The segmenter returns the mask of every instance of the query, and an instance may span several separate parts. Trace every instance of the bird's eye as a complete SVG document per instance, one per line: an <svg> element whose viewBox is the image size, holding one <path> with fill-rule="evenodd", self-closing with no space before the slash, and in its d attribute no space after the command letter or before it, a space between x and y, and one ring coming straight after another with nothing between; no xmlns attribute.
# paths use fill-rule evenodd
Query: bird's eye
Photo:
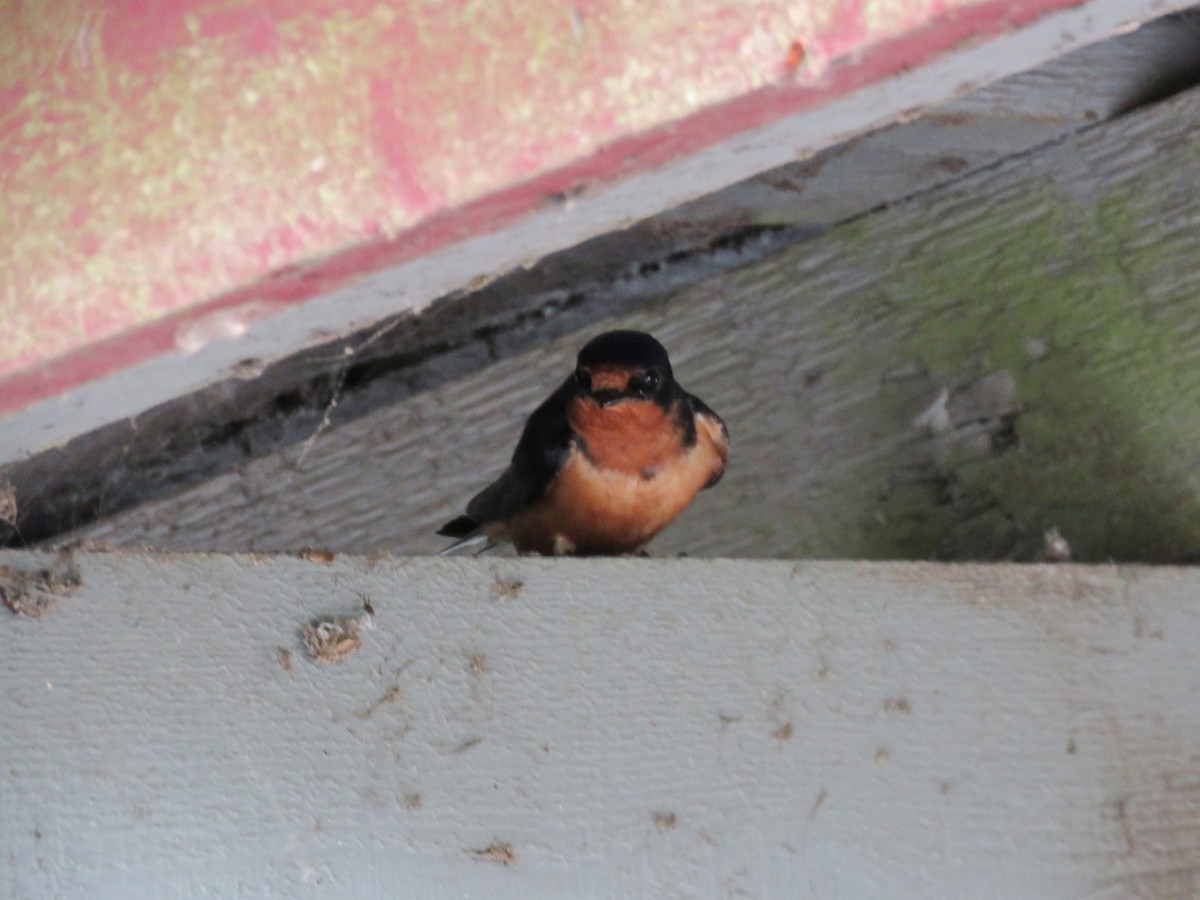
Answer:
<svg viewBox="0 0 1200 900"><path fill-rule="evenodd" d="M633 379L634 384L632 385L638 393L645 395L653 394L657 390L661 383L661 375L656 371L650 370Z"/></svg>
<svg viewBox="0 0 1200 900"><path fill-rule="evenodd" d="M577 367L575 374L575 379L578 386L584 391L591 391L591 377L587 370L581 367Z"/></svg>

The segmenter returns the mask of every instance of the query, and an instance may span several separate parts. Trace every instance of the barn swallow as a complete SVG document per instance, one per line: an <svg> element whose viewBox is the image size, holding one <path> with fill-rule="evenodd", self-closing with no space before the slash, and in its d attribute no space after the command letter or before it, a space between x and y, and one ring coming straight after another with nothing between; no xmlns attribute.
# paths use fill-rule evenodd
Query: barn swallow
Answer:
<svg viewBox="0 0 1200 900"><path fill-rule="evenodd" d="M644 332L620 330L604 333L587 343L578 354L576 369L529 417L506 471L468 503L466 514L446 523L437 534L460 539L449 551L479 536L511 542L518 552L548 555L618 555L638 552L690 504L698 491L717 484L725 471L729 444L727 428L719 416L675 381L667 352L657 340Z"/></svg>

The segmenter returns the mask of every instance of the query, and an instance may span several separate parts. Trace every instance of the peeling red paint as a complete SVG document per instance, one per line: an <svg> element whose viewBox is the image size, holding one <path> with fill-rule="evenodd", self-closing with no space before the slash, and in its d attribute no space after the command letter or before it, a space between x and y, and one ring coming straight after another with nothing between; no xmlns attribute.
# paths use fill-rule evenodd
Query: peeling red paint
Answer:
<svg viewBox="0 0 1200 900"><path fill-rule="evenodd" d="M0 115L8 116L14 113L21 101L26 96L27 88L24 84L6 87L0 87Z"/></svg>
<svg viewBox="0 0 1200 900"><path fill-rule="evenodd" d="M279 48L278 25L307 12L362 11L374 5L368 0L348 0L344 3L282 0L236 0L217 4L210 0L124 0L119 4L107 4L97 7L102 16L102 44L105 55L144 73L152 75L158 72L161 59L193 44L196 38L229 38L231 48L253 54L269 54Z"/></svg>
<svg viewBox="0 0 1200 900"><path fill-rule="evenodd" d="M206 13L200 22L199 33L202 37L217 38L226 38L230 40L230 48L235 54L256 56L273 54L279 47L279 38L274 18L270 13L256 7L242 9L227 9Z"/></svg>
<svg viewBox="0 0 1200 900"><path fill-rule="evenodd" d="M848 0L838 6L828 26L816 40L809 42L812 50L826 58L836 58L859 44L868 33L863 16L863 0Z"/></svg>
<svg viewBox="0 0 1200 900"><path fill-rule="evenodd" d="M107 57L122 60L124 65L149 73L155 72L159 58L173 51L187 46L190 40L186 19L189 12L203 7L203 0L126 0L123 9L110 9L102 20L101 33L103 52Z"/></svg>
<svg viewBox="0 0 1200 900"><path fill-rule="evenodd" d="M371 79L369 87L372 137L381 155L387 164L389 181L404 205L422 213L433 205L429 195L420 184L418 169L420 156L414 134L402 118L401 100L398 100L394 82L389 78L378 76Z"/></svg>
<svg viewBox="0 0 1200 900"><path fill-rule="evenodd" d="M666 32L645 52L648 74L633 66L631 34L607 0L581 0L544 17L519 18L502 8L461 42L429 48L427 29L441 26L433 0L390 8L386 2L222 3L205 0L131 0L98 11L86 26L100 35L103 56L121 60L122 79L109 70L79 74L80 59L59 54L55 68L68 74L62 109L97 108L96 81L105 75L112 116L97 121L139 152L153 139L192 171L171 176L196 189L193 199L177 198L172 181L97 156L86 165L110 195L163 197L159 205L126 210L102 205L90 184L54 200L75 197L62 217L73 263L171 253L173 277L141 283L141 300L121 296L75 319L47 311L39 327L75 328L82 318L88 343L52 360L41 344L0 362L0 412L10 412L81 383L172 350L178 328L190 320L258 298L277 310L462 239L500 229L541 206L546 196L626 177L926 62L962 42L997 34L1084 0L999 0L966 7L937 0L941 16L882 41L865 20L862 0L833 0L828 28L817 38L781 30L774 43L763 38L762 68L781 82L755 90L736 89L728 100L662 119L657 128L630 128L625 117L673 107L688 84L701 84L711 68L740 53L756 28L767 30L783 5L766 0L746 8L719 8L701 29ZM314 96L282 75L267 94L247 86L242 96L223 96L208 118L196 119L186 104L191 82L181 81L178 102L152 110L157 133L121 119L120 110L147 97L149 79L179 76L171 55L207 40L216 59L293 55L301 69L318 63L302 55L321 34L318 14L367 29L381 54L371 65L343 54L323 59L312 79L344 92ZM315 132L290 136L287 157L265 140L260 155L224 165L221 141L206 137L212 158L193 158L184 151L206 135L188 130L255 126L332 96L331 118L363 110L365 132L329 157L318 142L307 158L295 151L295 142L322 138ZM79 173L90 146L84 141L58 158L61 134L27 132L31 117L18 112L0 123L0 179L33 154L42 154L44 178ZM221 209L205 206L204 187L257 215L239 220L241 231L181 244L174 236L181 223L206 228ZM818 84L791 79L789 42L802 39L807 57L838 57ZM358 194L324 191L334 176L363 172ZM185 285L224 281L223 295L198 302ZM255 182L253 165L267 166L293 166L267 183ZM0 86L0 99L15 106L31 85ZM279 218L283 190L310 200ZM40 122L75 127L71 116L44 109ZM134 308L169 313L157 322L129 318ZM497 49L529 48L517 66ZM629 74L642 99L613 80ZM51 268L22 276L35 281L55 277ZM590 107L581 103L583 86L597 94ZM100 280L93 285L98 292L118 290Z"/></svg>

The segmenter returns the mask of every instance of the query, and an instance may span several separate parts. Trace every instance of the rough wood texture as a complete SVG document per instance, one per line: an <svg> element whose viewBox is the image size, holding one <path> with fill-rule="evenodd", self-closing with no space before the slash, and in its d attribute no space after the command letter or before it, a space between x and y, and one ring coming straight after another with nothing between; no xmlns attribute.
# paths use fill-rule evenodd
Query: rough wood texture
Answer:
<svg viewBox="0 0 1200 900"><path fill-rule="evenodd" d="M671 349L680 379L726 418L733 442L730 471L657 545L658 552L748 556L1029 558L1047 528L1058 527L1081 559L1180 560L1200 557L1200 440L1194 415L1200 403L1200 332L1194 303L1200 288L1200 184L1194 165L1200 150L1200 92L1195 91L848 225L753 267L702 284L618 323L651 330ZM163 502L148 505L81 532L79 537L172 548L263 549L319 546L427 552L440 546L431 531L505 463L524 416L560 378L585 336L575 334L369 416Z"/></svg>
<svg viewBox="0 0 1200 900"><path fill-rule="evenodd" d="M1106 120L1200 83L1200 12L1198 8L1150 22L1135 31L1081 49L926 111L922 116L846 142L816 156L771 171L656 217L658 228L700 229L706 221L727 228L731 213L741 213L743 223L784 224L814 233L1016 154L1025 153L1087 125Z"/></svg>
<svg viewBox="0 0 1200 900"><path fill-rule="evenodd" d="M1002 567L653 560L589 561L164 557L119 553L75 556L80 586L37 622L0 613L0 847L0 894L7 897L252 897L721 898L1194 898L1200 890L1200 708L1192 695L1200 677L1200 571L1165 568ZM375 612L361 649L326 667L306 657L298 632L316 616L358 614L365 595ZM45 565L8 552L1 565Z"/></svg>
<svg viewBox="0 0 1200 900"><path fill-rule="evenodd" d="M24 420L0 434L0 465L0 480L11 480L19 500L19 535L0 518L0 542L39 542L132 506L164 497L306 438L327 417L333 427L519 352L667 296L710 276L753 262L856 216L1041 145L1200 78L1200 13L1169 16L981 89L922 118L863 136L630 227L556 253L471 291L444 299L419 316L399 312L365 331L347 334L346 308L358 306L364 292L380 291L387 298L407 294L401 284L355 283L336 305L337 339L272 364L262 357L263 345L244 337L232 342L236 376L68 441L42 427L88 430L85 414L131 398L122 390L103 391L96 385L73 396L69 413L58 407L40 425L35 416ZM580 199L562 197L560 224L578 216ZM470 259L459 252L446 262L461 276ZM137 383L163 391L162 380L142 377ZM48 443L55 449L29 456L30 449ZM336 389L337 407L327 407Z"/></svg>

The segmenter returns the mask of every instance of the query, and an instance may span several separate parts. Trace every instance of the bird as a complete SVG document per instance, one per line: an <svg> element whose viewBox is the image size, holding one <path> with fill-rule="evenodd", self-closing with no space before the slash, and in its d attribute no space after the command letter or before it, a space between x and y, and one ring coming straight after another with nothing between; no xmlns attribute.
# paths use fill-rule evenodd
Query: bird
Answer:
<svg viewBox="0 0 1200 900"><path fill-rule="evenodd" d="M443 555L480 540L510 542L518 553L552 556L600 556L644 553L645 546L688 507L698 492L719 483L725 471L729 452L729 431L721 418L701 400L677 384L666 349L650 333L618 329L595 336L579 351L574 372L529 416L506 471L467 504L466 513L444 524L436 534L460 540L443 551Z"/></svg>

